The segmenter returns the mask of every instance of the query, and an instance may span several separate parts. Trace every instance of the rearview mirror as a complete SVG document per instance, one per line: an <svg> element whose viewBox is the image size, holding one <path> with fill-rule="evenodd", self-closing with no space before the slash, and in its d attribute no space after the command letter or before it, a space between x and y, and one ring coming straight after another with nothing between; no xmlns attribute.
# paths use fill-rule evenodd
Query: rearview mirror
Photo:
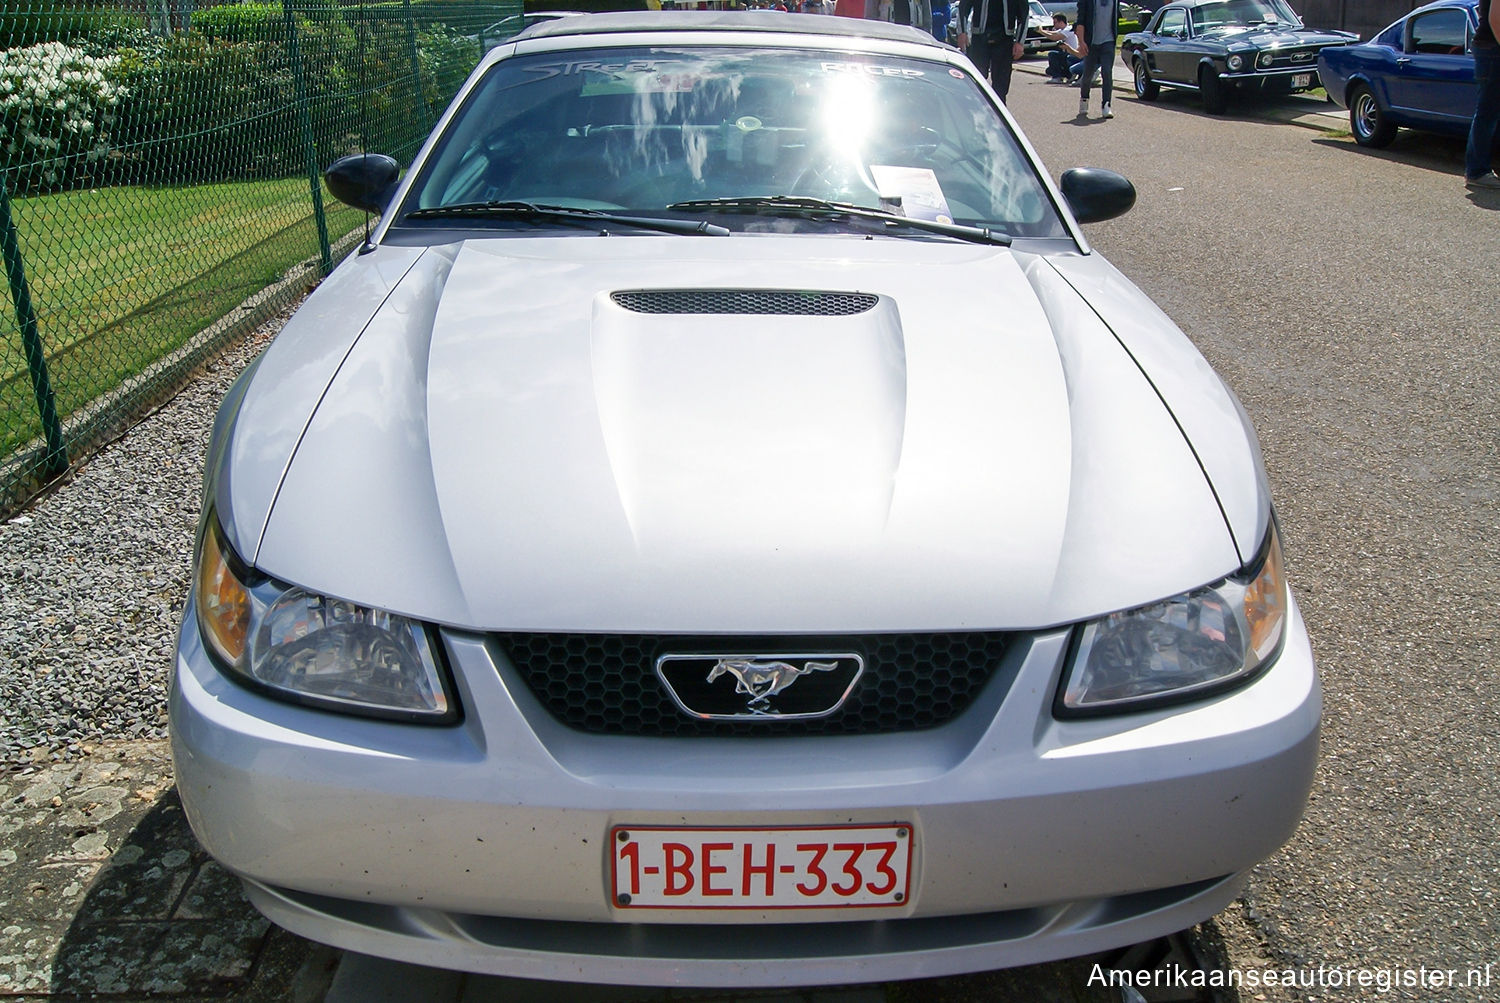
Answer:
<svg viewBox="0 0 1500 1003"><path fill-rule="evenodd" d="M324 180L331 194L339 200L355 208L376 214L383 213L396 189L400 174L400 165L393 158L381 154L361 153L337 159L324 173Z"/></svg>
<svg viewBox="0 0 1500 1003"><path fill-rule="evenodd" d="M1097 168L1074 168L1062 173L1060 189L1078 223L1093 223L1117 217L1132 209L1136 198L1136 190L1129 180L1115 172Z"/></svg>

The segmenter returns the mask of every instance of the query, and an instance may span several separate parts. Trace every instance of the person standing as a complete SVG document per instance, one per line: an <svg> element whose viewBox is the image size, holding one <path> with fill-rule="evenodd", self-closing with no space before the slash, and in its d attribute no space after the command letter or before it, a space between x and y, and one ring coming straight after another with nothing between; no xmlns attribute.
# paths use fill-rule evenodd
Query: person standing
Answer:
<svg viewBox="0 0 1500 1003"><path fill-rule="evenodd" d="M1469 188L1500 190L1500 178L1493 168L1493 153L1500 124L1500 40L1500 4L1490 0L1479 0L1479 25L1472 44L1475 67L1477 102L1467 142L1465 163L1466 183Z"/></svg>
<svg viewBox="0 0 1500 1003"><path fill-rule="evenodd" d="M1096 70L1100 71L1102 86L1102 118L1109 119L1113 117L1111 105L1112 91L1112 76L1120 14L1119 0L1079 0L1077 21L1079 49L1083 55L1079 112L1078 118L1087 118L1092 79Z"/></svg>
<svg viewBox="0 0 1500 1003"><path fill-rule="evenodd" d="M931 18L931 30L934 37L940 42L946 43L948 39L948 28L950 13L949 0L930 0Z"/></svg>
<svg viewBox="0 0 1500 1003"><path fill-rule="evenodd" d="M1007 100L1014 62L1023 55L1023 40L1029 16L1029 0L960 0L958 48L966 51L981 75L989 81L1003 103Z"/></svg>

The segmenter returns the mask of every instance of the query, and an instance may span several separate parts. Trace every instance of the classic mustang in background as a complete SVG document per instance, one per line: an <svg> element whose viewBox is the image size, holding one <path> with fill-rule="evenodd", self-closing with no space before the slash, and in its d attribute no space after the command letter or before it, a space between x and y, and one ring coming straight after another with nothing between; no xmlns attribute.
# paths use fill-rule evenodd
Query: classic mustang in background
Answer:
<svg viewBox="0 0 1500 1003"><path fill-rule="evenodd" d="M484 972L589 982L747 986L907 979L1085 954L1157 937L1213 916L1299 824L1317 762L1320 692L1254 433L1234 396L1172 321L1091 246L1079 226L1129 210L1136 192L1119 174L1074 168L1055 184L967 58L916 30L872 20L706 13L582 15L531 27L486 55L403 177L389 157L353 155L327 172L336 196L382 215L369 240L322 283L223 402L207 460L205 509L170 693L175 774L192 828L269 917L297 933L372 955Z"/></svg>
<svg viewBox="0 0 1500 1003"><path fill-rule="evenodd" d="M1357 42L1358 36L1350 32L1308 29L1283 0L1181 0L1160 8L1143 31L1126 35L1121 42L1121 59L1133 72L1136 95L1143 100L1156 100L1162 86L1198 91L1207 112L1221 115L1228 110L1232 92L1241 91L1303 92L1318 86L1317 56L1324 48Z"/></svg>
<svg viewBox="0 0 1500 1003"><path fill-rule="evenodd" d="M1478 24L1478 0L1438 0L1395 22L1365 44L1323 50L1319 58L1319 72L1330 99L1349 110L1351 132L1358 143L1370 147L1385 147L1395 138L1398 126L1451 135L1466 135L1476 108L1475 75L1472 41Z"/></svg>

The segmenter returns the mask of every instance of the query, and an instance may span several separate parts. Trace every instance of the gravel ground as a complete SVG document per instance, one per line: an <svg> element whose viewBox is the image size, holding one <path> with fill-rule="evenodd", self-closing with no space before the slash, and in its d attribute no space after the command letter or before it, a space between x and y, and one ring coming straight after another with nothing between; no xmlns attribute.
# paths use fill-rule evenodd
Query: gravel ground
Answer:
<svg viewBox="0 0 1500 1003"><path fill-rule="evenodd" d="M182 601L188 587L192 543L198 515L203 459L218 403L236 376L284 324L289 311L268 321L211 363L184 391L72 474L70 480L0 527L0 762L84 756L92 743L108 739L166 738L166 686Z"/></svg>

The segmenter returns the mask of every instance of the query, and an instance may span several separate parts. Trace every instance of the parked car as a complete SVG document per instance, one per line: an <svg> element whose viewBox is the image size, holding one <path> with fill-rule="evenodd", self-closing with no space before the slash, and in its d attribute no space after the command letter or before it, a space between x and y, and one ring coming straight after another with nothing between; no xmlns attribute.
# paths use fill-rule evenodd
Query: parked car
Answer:
<svg viewBox="0 0 1500 1003"><path fill-rule="evenodd" d="M1128 34L1121 42L1121 58L1133 74L1136 94L1143 100L1156 100L1162 86L1197 91L1208 113L1225 114L1235 91L1303 92L1318 86L1317 54L1327 47L1348 45L1359 37L1350 32L1309 29L1283 0L1180 0L1160 8L1143 31Z"/></svg>
<svg viewBox="0 0 1500 1003"><path fill-rule="evenodd" d="M1062 13L1071 25L1077 20L1077 0L1039 0L1049 16L1056 13ZM1143 21L1149 14L1149 8L1143 5L1125 2L1120 4L1120 19L1123 24ZM1157 0L1158 4L1163 0Z"/></svg>
<svg viewBox="0 0 1500 1003"><path fill-rule="evenodd" d="M1351 130L1357 142L1367 147L1384 147L1394 139L1398 126L1451 135L1467 135L1476 104L1474 61L1471 44L1478 24L1477 0L1439 0L1411 12L1363 44L1323 50L1319 58L1319 72L1330 100L1349 110Z"/></svg>
<svg viewBox="0 0 1500 1003"><path fill-rule="evenodd" d="M1023 40L1025 52L1029 54L1046 51L1057 47L1058 42L1043 35L1041 31L1052 29L1052 16L1039 0L1030 0L1027 30Z"/></svg>
<svg viewBox="0 0 1500 1003"><path fill-rule="evenodd" d="M382 957L491 973L601 983L760 986L890 980L1028 963L1135 943L1202 921L1235 899L1247 871L1290 837L1306 804L1317 756L1320 692L1304 626L1287 585L1279 533L1255 436L1235 397L1170 319L1090 246L1079 226L1126 212L1136 192L1118 173L1075 168L1055 184L965 56L908 27L852 19L666 12L573 17L537 26L483 58L404 175L392 158L355 154L328 169L329 190L380 219L228 392L211 437L194 577L170 686L174 773L192 829L268 917L301 935Z"/></svg>

